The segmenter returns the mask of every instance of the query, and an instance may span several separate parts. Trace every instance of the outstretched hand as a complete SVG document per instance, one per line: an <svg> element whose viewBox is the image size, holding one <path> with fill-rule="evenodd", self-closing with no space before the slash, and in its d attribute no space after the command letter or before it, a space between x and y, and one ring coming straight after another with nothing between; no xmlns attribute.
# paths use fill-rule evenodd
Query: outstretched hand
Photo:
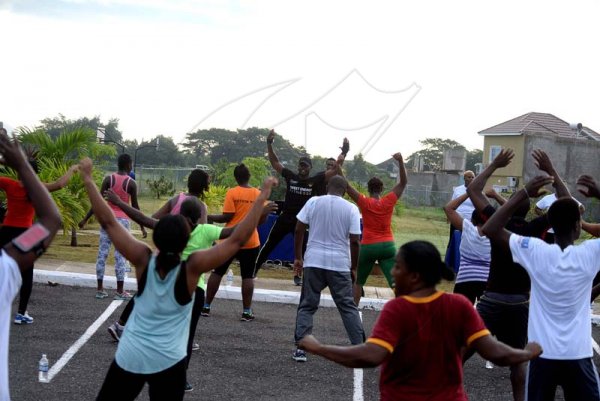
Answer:
<svg viewBox="0 0 600 401"><path fill-rule="evenodd" d="M342 154L346 155L348 152L350 148L349 141L347 138L344 138L342 147L340 147L341 151Z"/></svg>
<svg viewBox="0 0 600 401"><path fill-rule="evenodd" d="M546 185L554 183L554 177L550 176L536 176L525 185L525 189L529 197L537 197L541 195L540 190Z"/></svg>
<svg viewBox="0 0 600 401"><path fill-rule="evenodd" d="M530 342L525 346L525 350L529 352L531 355L531 359L533 359L539 357L543 352L541 345L535 342Z"/></svg>
<svg viewBox="0 0 600 401"><path fill-rule="evenodd" d="M580 186L584 188L578 188L578 191L587 197L595 197L600 199L600 189L598 185L593 177L589 175L583 175L578 178L577 182L577 186Z"/></svg>
<svg viewBox="0 0 600 401"><path fill-rule="evenodd" d="M263 208L263 214L265 214L267 215L277 211L278 207L277 203L273 201L266 202Z"/></svg>
<svg viewBox="0 0 600 401"><path fill-rule="evenodd" d="M314 353L317 351L321 344L313 335L308 335L304 337L303 337L298 344L298 348L302 349L310 353Z"/></svg>
<svg viewBox="0 0 600 401"><path fill-rule="evenodd" d="M104 191L103 195L104 199L116 205L122 200L119 197L113 190L109 188L105 191Z"/></svg>
<svg viewBox="0 0 600 401"><path fill-rule="evenodd" d="M547 153L540 149L537 149L532 152L532 156L534 159L534 163L538 169L545 172L549 175L553 173L554 169L553 165Z"/></svg>
<svg viewBox="0 0 600 401"><path fill-rule="evenodd" d="M270 198L271 191L273 187L278 185L278 180L274 177L270 176L265 179L262 185L261 190L261 195L266 199Z"/></svg>
<svg viewBox="0 0 600 401"><path fill-rule="evenodd" d="M393 159L394 159L398 162L401 163L403 162L403 158L400 152L398 152L392 155Z"/></svg>
<svg viewBox="0 0 600 401"><path fill-rule="evenodd" d="M271 129L267 137L267 144L272 144L274 140L275 134L275 133L274 129Z"/></svg>
<svg viewBox="0 0 600 401"><path fill-rule="evenodd" d="M496 156L492 162L495 168L501 168L505 167L510 164L514 156L514 151L511 149L502 149L500 153Z"/></svg>
<svg viewBox="0 0 600 401"><path fill-rule="evenodd" d="M82 159L79 164L79 168L80 174L82 178L88 178L92 176L93 164L91 159L87 157L83 159Z"/></svg>
<svg viewBox="0 0 600 401"><path fill-rule="evenodd" d="M19 165L27 162L24 154L18 142L13 135L12 140L8 135L6 129L0 127L0 163L16 169Z"/></svg>

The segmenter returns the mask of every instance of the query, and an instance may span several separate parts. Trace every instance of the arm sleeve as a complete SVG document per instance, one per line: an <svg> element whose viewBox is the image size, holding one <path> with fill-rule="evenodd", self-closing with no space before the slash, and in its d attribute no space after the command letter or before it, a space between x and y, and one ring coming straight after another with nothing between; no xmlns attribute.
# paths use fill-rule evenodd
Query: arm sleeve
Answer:
<svg viewBox="0 0 600 401"><path fill-rule="evenodd" d="M7 177L0 177L0 189L6 191L10 184L13 180Z"/></svg>
<svg viewBox="0 0 600 401"><path fill-rule="evenodd" d="M211 242L214 242L220 239L221 233L223 229L223 227L218 226L210 224L207 224L206 227L208 229L207 232L209 238Z"/></svg>
<svg viewBox="0 0 600 401"><path fill-rule="evenodd" d="M536 249L546 246L545 242L537 238L520 236L516 234L510 234L509 245L513 261L520 264L531 276L535 271L536 263Z"/></svg>
<svg viewBox="0 0 600 401"><path fill-rule="evenodd" d="M281 172L282 177L287 181L293 177L294 175L294 173L290 170L289 169L284 167Z"/></svg>
<svg viewBox="0 0 600 401"><path fill-rule="evenodd" d="M399 342L402 335L401 325L402 319L402 299L396 299L386 303L381 313L376 322L371 335L367 340L367 342L383 347L391 353L393 353L395 347Z"/></svg>
<svg viewBox="0 0 600 401"><path fill-rule="evenodd" d="M303 223L306 224L310 225L310 219L312 215L312 210L314 206L315 200L318 198L312 197L314 198L310 198L304 206L297 215L297 219Z"/></svg>
<svg viewBox="0 0 600 401"><path fill-rule="evenodd" d="M476 311L471 303L463 297L457 297L458 302L457 307L461 310L460 314L463 318L460 323L463 330L463 340L465 345L470 346L473 341L490 334L489 330L487 330L483 321L479 314Z"/></svg>
<svg viewBox="0 0 600 401"><path fill-rule="evenodd" d="M361 233L360 218L360 213L358 209L355 205L352 205L352 211L350 225L349 233L352 234L360 235Z"/></svg>
<svg viewBox="0 0 600 401"><path fill-rule="evenodd" d="M226 192L226 194L223 206L223 213L235 213L236 210L232 192L232 190L231 189Z"/></svg>

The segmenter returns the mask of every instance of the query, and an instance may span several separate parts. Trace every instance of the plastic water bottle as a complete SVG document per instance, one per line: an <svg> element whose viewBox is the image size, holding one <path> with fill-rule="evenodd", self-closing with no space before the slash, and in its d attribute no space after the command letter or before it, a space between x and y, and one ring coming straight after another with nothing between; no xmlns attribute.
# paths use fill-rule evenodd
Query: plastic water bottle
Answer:
<svg viewBox="0 0 600 401"><path fill-rule="evenodd" d="M226 277L226 286L230 287L233 283L234 276L233 273L232 269L229 269L227 274Z"/></svg>
<svg viewBox="0 0 600 401"><path fill-rule="evenodd" d="M39 362L39 382L46 383L50 382L49 381L48 375L49 367L49 362L47 358L46 354L42 354L42 357Z"/></svg>
<svg viewBox="0 0 600 401"><path fill-rule="evenodd" d="M487 368L485 369L493 369L494 367L493 363L490 361L486 361L485 367Z"/></svg>

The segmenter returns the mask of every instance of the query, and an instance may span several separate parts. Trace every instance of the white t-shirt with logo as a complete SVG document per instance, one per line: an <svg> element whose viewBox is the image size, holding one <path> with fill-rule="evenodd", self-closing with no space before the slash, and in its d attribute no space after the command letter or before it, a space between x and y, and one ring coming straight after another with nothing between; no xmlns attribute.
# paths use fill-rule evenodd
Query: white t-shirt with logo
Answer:
<svg viewBox="0 0 600 401"><path fill-rule="evenodd" d="M557 244L548 244L539 239L511 234L510 239L510 248L514 262L519 263L528 273L531 279L531 292L529 312L528 335L530 341L538 342L543 348L542 358L560 360L572 360L592 357L590 301L592 282L600 267L600 239L589 240L577 245L570 246L562 250Z"/></svg>
<svg viewBox="0 0 600 401"><path fill-rule="evenodd" d="M21 286L22 280L19 268L15 260L2 250L0 256L0 401L10 401L9 385L8 364L9 332L11 320L11 306L13 301Z"/></svg>
<svg viewBox="0 0 600 401"><path fill-rule="evenodd" d="M473 211L476 210L470 198L467 198L455 211L464 219L471 219ZM465 194L467 189L465 185L454 187L453 191L452 200L456 199L460 196Z"/></svg>
<svg viewBox="0 0 600 401"><path fill-rule="evenodd" d="M349 241L349 234L361 235L360 214L357 206L336 195L325 195L310 198L298 214L297 219L303 223L309 225L309 236L303 264L305 268L315 267L330 270L344 272L350 271L351 265Z"/></svg>

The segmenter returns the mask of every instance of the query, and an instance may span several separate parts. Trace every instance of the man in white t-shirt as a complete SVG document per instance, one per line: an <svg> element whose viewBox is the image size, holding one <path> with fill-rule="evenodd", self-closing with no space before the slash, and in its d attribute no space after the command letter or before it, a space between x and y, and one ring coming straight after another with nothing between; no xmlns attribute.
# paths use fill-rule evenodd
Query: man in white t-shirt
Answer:
<svg viewBox="0 0 600 401"><path fill-rule="evenodd" d="M56 206L45 187L39 180L22 152L18 143L9 139L5 130L0 127L0 158L2 163L16 170L22 183L28 194L37 216L37 224L0 249L0 401L10 401L8 378L8 359L9 333L11 318L11 305L21 286L21 270L31 268L36 260L48 246L61 224L61 219ZM48 233L43 229L38 226L44 226Z"/></svg>
<svg viewBox="0 0 600 401"><path fill-rule="evenodd" d="M347 188L347 182L342 176L334 176L329 181L327 187L329 194L309 199L297 216L297 223L295 233L295 256L294 267L299 270L303 268L303 280L301 296L297 311L295 334L296 346L304 336L312 333L313 317L318 307L322 290L328 287L340 314L352 345L364 342L364 331L357 307L353 299L353 284L356 274L360 242L360 213L356 206L342 198ZM302 350L296 349L292 358L299 362L306 362L306 353ZM309 237L303 260L302 253L303 236L309 226Z"/></svg>
<svg viewBox="0 0 600 401"><path fill-rule="evenodd" d="M467 186L472 182L475 177L474 171L466 170L463 176L464 180L464 184L453 188L452 200L456 199L462 195L466 194ZM471 219L471 216L475 208L470 198L468 198L455 210L463 219Z"/></svg>
<svg viewBox="0 0 600 401"><path fill-rule="evenodd" d="M492 241L499 241L509 246L514 262L519 263L527 272L531 280L531 291L528 328L529 341L536 341L544 348L540 359L529 363L526 387L526 399L530 401L541 400L553 400L558 386L562 386L566 401L600 400L599 381L597 372L592 360L591 325L589 307L592 282L600 267L597 261L600 256L600 240L590 240L574 246L581 232L581 222L579 206L571 197L563 197L554 202L548 211L548 219L555 232L555 244L548 244L540 239L513 234L503 228L520 202L536 195L543 186L553 181L553 177L538 176L530 182L491 217L482 229ZM577 182L586 188L583 195L600 197L600 191L592 178L588 177Z"/></svg>

